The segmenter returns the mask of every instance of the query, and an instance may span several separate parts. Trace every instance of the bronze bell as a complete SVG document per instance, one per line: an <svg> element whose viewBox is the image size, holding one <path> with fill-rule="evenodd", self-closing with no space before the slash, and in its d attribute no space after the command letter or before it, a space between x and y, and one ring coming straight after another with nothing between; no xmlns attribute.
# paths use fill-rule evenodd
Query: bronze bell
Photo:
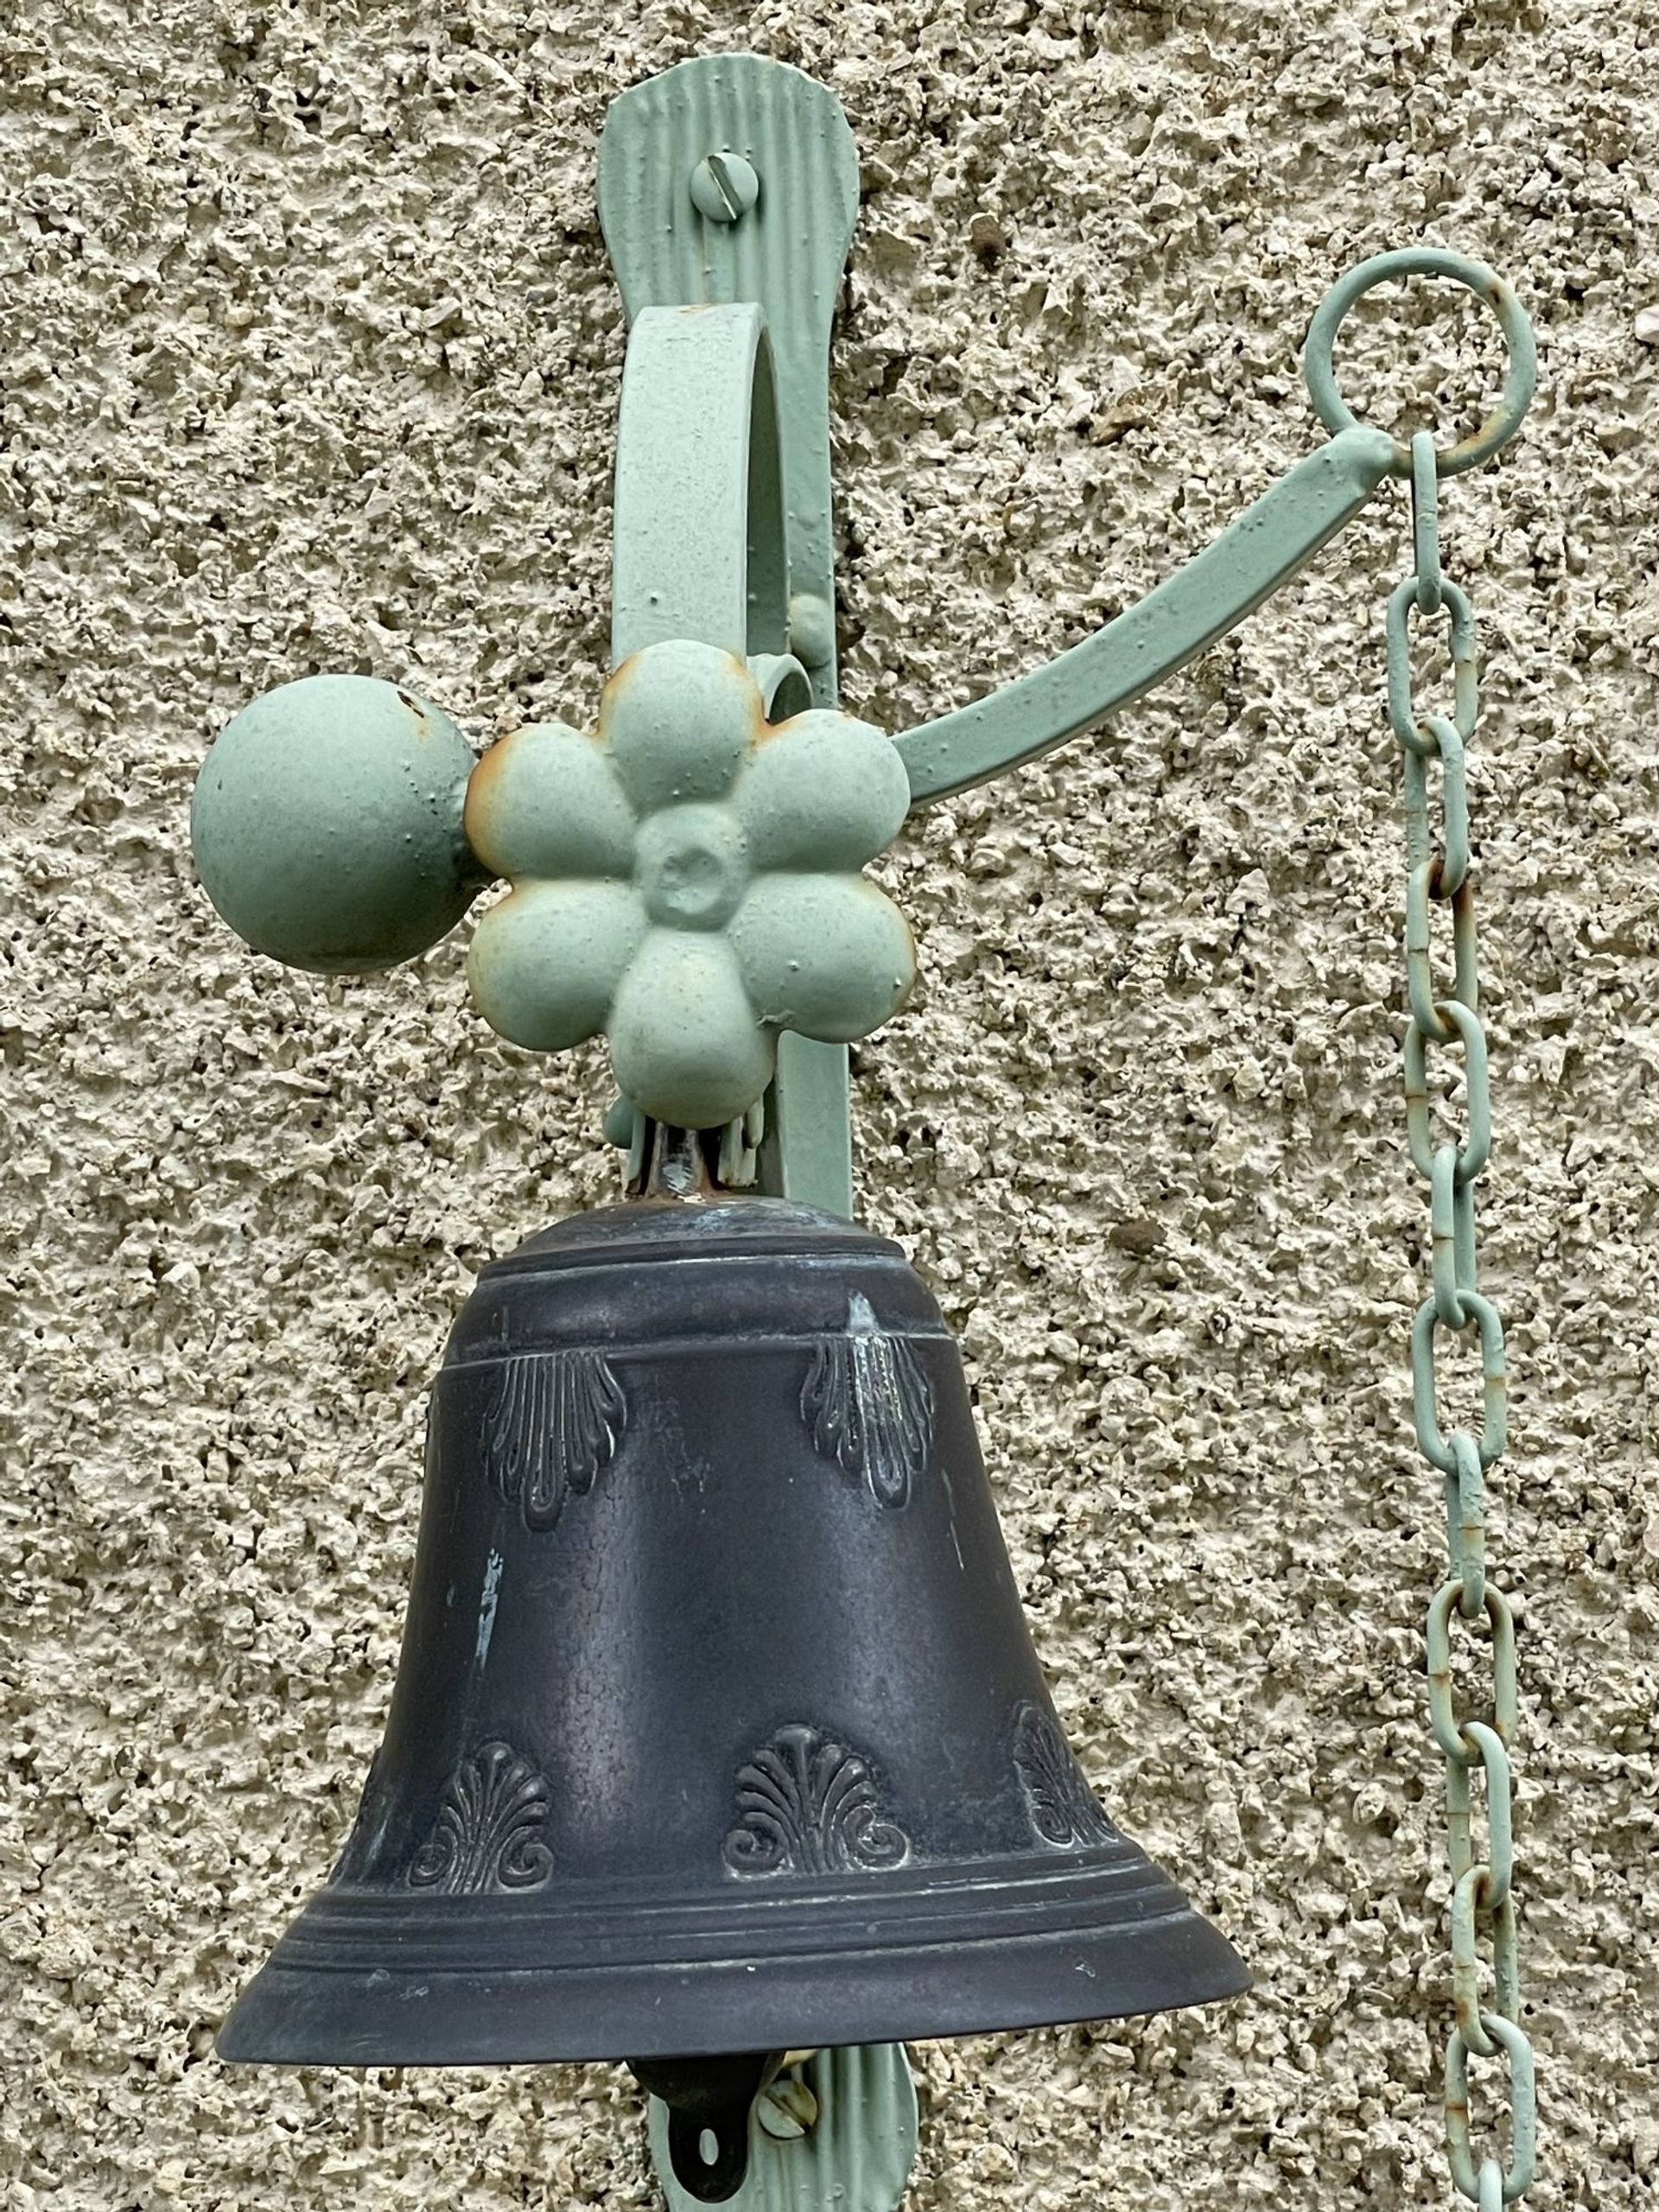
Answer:
<svg viewBox="0 0 1659 2212"><path fill-rule="evenodd" d="M372 2065L610 2059L630 2061L700 2136L710 2118L746 2113L772 2053L1143 2013L1228 1996L1249 1982L1235 1951L1101 1809L1065 1740L1033 1650L983 1470L959 1357L935 1301L893 1243L783 1199L741 1198L700 1205L627 1204L565 1221L486 1268L455 1324L432 1393L418 1554L391 1718L343 1856L225 2022L218 2048L230 2060ZM697 2195L729 2193L717 2175L699 2175Z"/></svg>

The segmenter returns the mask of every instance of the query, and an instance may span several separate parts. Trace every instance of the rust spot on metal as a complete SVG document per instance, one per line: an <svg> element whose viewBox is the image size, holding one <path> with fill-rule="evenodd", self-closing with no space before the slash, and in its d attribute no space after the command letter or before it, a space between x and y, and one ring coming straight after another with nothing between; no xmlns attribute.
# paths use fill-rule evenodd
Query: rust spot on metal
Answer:
<svg viewBox="0 0 1659 2212"><path fill-rule="evenodd" d="M602 689L600 712L601 723L616 701L623 697L637 681L641 654L637 652L626 658L610 675Z"/></svg>
<svg viewBox="0 0 1659 2212"><path fill-rule="evenodd" d="M767 721L764 697L757 686L755 690L755 703L748 717L752 731L744 747L744 760L752 758L780 725L772 725Z"/></svg>
<svg viewBox="0 0 1659 2212"><path fill-rule="evenodd" d="M479 758L469 780L469 791L486 790L499 775L503 757L512 741L513 733L494 742Z"/></svg>
<svg viewBox="0 0 1659 2212"><path fill-rule="evenodd" d="M416 734L421 741L429 741L435 733L427 709L416 698L398 687L397 696L416 718Z"/></svg>
<svg viewBox="0 0 1659 2212"><path fill-rule="evenodd" d="M510 735L495 742L479 758L468 779L463 809L463 828L467 842L482 859L489 860L490 817L494 810L493 787L502 773L503 756L512 741Z"/></svg>

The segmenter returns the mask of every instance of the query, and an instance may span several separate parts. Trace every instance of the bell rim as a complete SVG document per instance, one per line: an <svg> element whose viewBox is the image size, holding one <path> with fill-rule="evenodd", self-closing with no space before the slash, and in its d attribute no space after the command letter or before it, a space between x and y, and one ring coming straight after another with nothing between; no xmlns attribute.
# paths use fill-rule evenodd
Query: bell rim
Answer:
<svg viewBox="0 0 1659 2212"><path fill-rule="evenodd" d="M1042 1936L884 1948L877 1951L705 1961L690 1969L657 1965L438 1974L385 1967L371 1973L289 1967L275 1956L251 1982L219 2029L214 2050L226 2063L408 2067L626 2062L632 2058L714 2056L741 2048L814 2048L887 2042L912 2043L1135 2017L1231 1999L1253 1986L1253 1976L1225 1936L1188 1907L1114 1929L1047 1930Z"/></svg>
<svg viewBox="0 0 1659 2212"><path fill-rule="evenodd" d="M695 1967L706 1956L796 1956L793 1942L766 1940L770 1927L790 1936L805 1916L825 1952L859 1950L878 1936L883 1944L971 1943L986 1933L1030 1942L1058 1927L1086 1927L1099 1934L1195 1915L1185 1891L1130 1839L1116 1833L1097 1844L961 1861L912 1860L869 1874L835 1878L779 1872L724 1878L720 1892L667 1893L651 1878L571 1882L556 1894L546 1889L442 1893L331 1883L315 1892L284 1931L272 1955L289 1966L373 1966L393 1947L413 1971L449 1972L455 1953L473 1958L481 1940L503 1946L532 1971L582 1970L592 1961Z"/></svg>
<svg viewBox="0 0 1659 2212"><path fill-rule="evenodd" d="M430 1896L325 1889L311 1899L223 2024L216 2048L230 2062L371 2065L559 2063L933 2038L1138 2015L1241 1994L1251 1978L1234 1948L1139 1847L1120 1838L1097 1847L955 1866L909 1866L865 1880L735 1879L722 1898L613 1897L609 1910L582 1884L550 1914L546 1897ZM615 1932L631 1923L636 1936L628 1956ZM540 1922L543 1957L533 1956L532 1932Z"/></svg>

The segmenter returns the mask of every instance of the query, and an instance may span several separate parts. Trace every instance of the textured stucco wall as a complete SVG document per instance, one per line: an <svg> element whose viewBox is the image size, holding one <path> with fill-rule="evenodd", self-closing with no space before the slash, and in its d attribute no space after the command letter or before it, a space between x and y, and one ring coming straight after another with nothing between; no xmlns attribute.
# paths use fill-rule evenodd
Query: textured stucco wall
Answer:
<svg viewBox="0 0 1659 2212"><path fill-rule="evenodd" d="M1659 173L1659 13L1619 5L362 5L18 0L0 28L0 2175L17 2210L646 2205L654 2200L632 2090L620 2072L234 2074L210 2055L213 2027L350 1820L389 1693L414 1529L423 1381L473 1270L522 1234L614 1188L594 1056L546 1069L493 1041L463 1000L464 931L415 969L340 988L250 957L194 889L185 842L203 750L259 688L317 668L415 682L482 741L541 712L588 716L602 672L608 479L623 331L593 211L594 146L607 98L696 51L747 45L801 63L836 87L864 156L865 200L834 360L849 703L897 728L1033 664L1195 550L1315 437L1294 348L1324 287L1363 254L1419 238L1483 253L1517 282L1543 342L1530 435L1446 495L1452 571L1483 621L1488 710L1471 754L1498 1147L1481 1194L1484 1281L1510 1322L1513 1449L1496 1477L1496 1548L1522 1608L1520 1817L1527 2019L1541 2049L1546 2175L1535 2202L1615 2209L1659 2187L1655 1632L1659 1631L1654 177ZM1440 1569L1435 1482L1409 1433L1405 1336L1421 1292L1427 1203L1404 1149L1398 764L1380 702L1382 597L1403 569L1402 500L1394 497L1275 609L1105 736L917 821L882 872L918 928L925 982L912 1009L857 1056L861 1171L868 1217L900 1236L961 1330L1022 1586L1063 1709L1090 1773L1129 1826L1221 1920L1257 1968L1254 1996L1211 2014L928 2048L919 2211L1446 2202L1433 2086L1446 2011L1439 1764L1427 1747L1421 1609ZM1471 309L1430 322L1395 294L1348 349L1389 418L1490 382L1497 349Z"/></svg>

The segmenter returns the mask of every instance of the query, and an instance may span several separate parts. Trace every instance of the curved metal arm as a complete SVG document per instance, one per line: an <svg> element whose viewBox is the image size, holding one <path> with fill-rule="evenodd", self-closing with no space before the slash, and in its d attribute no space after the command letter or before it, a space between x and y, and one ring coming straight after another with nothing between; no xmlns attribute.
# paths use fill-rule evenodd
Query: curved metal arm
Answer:
<svg viewBox="0 0 1659 2212"><path fill-rule="evenodd" d="M788 569L779 423L771 348L760 305L737 302L696 308L646 308L632 324L624 369L614 482L612 665L644 647L670 639L693 639L735 654L782 656L787 649Z"/></svg>
<svg viewBox="0 0 1659 2212"><path fill-rule="evenodd" d="M1357 426L1333 437L1252 504L1205 551L1092 637L980 701L906 732L896 740L917 804L952 794L1041 754L1092 728L1172 674L1234 626L1289 579L1357 514L1394 467L1395 442L1382 430Z"/></svg>

